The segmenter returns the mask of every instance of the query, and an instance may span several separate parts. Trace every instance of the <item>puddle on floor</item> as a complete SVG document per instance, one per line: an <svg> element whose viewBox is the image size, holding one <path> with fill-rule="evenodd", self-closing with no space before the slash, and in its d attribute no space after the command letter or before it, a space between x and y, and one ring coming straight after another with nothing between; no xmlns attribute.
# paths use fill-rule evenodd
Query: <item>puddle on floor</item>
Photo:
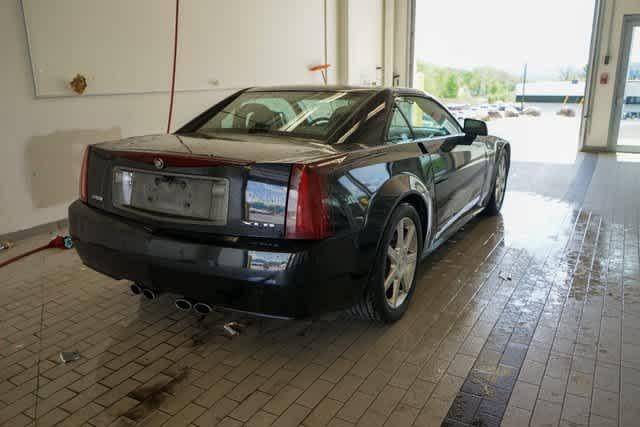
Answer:
<svg viewBox="0 0 640 427"><path fill-rule="evenodd" d="M571 233L573 224L565 220L575 211L575 207L563 201L525 192L510 191L506 194L500 220L504 233L505 246L524 249L528 251L534 256L545 256L548 252L549 246L560 241L564 241Z"/></svg>

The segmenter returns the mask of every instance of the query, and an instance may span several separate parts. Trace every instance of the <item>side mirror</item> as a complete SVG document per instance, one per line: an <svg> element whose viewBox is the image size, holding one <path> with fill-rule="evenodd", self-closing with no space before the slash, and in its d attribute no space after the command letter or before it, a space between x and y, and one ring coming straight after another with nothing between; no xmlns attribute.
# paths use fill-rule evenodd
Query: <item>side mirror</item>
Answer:
<svg viewBox="0 0 640 427"><path fill-rule="evenodd" d="M465 135L466 139L470 143L474 141L477 136L487 136L488 134L487 126L485 122L480 120L466 118L464 122L463 131Z"/></svg>

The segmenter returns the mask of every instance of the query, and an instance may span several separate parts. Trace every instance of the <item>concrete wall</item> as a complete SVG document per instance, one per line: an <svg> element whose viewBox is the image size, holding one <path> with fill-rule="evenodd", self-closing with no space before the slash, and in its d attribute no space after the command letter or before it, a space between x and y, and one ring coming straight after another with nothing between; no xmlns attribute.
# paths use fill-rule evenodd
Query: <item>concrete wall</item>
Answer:
<svg viewBox="0 0 640 427"><path fill-rule="evenodd" d="M165 132L169 101L167 93L36 99L20 0L0 0L0 51L3 57L0 73L0 128L2 135L0 142L0 235L33 227L66 218L67 205L77 197L78 177L82 154L85 145L96 142L135 135ZM379 78L375 68L382 64L383 0L326 0L326 34L317 34L326 40L327 62L332 64L329 74L329 83L346 83L359 84ZM220 90L203 92L181 92L176 94L173 129L232 92ZM113 22L113 31L117 31L117 22ZM347 27L348 34L339 33ZM347 50L347 44L354 49Z"/></svg>
<svg viewBox="0 0 640 427"><path fill-rule="evenodd" d="M622 40L623 16L633 14L640 14L640 0L602 0L605 1L601 30L600 46L596 53L598 64L596 71L593 75L596 81L592 95L593 102L590 123L587 124L585 143L586 149L606 149L612 109L620 47ZM609 79L607 85L600 85L599 78L603 72L609 73ZM604 59L608 49L611 56L609 64L605 66Z"/></svg>

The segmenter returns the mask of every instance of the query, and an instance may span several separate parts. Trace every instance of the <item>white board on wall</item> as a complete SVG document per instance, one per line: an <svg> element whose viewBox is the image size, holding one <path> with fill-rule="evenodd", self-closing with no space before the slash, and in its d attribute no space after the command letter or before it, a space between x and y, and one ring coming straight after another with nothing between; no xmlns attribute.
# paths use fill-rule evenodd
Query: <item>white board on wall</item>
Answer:
<svg viewBox="0 0 640 427"><path fill-rule="evenodd" d="M173 55L175 0L22 0L37 97L75 96L68 84L78 72L87 78L88 86L85 95L165 92L169 90ZM179 36L176 87L177 91L196 91L225 89L259 85L321 83L321 76L308 71L309 67L324 62L325 49L324 0L182 0L180 4Z"/></svg>
<svg viewBox="0 0 640 427"><path fill-rule="evenodd" d="M237 0L229 1L189 0L181 15L181 25L177 80L177 87L182 90L211 88L217 82L220 87L244 87L258 84L262 85L321 82L320 75L308 71L308 67L324 63L324 0ZM185 64L198 64L189 67Z"/></svg>

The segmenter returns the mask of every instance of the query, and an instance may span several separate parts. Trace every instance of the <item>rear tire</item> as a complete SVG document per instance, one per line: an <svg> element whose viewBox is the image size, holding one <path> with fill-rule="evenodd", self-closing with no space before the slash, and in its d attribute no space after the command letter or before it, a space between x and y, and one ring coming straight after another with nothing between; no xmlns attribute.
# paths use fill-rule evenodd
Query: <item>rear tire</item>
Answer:
<svg viewBox="0 0 640 427"><path fill-rule="evenodd" d="M423 243L420 217L414 207L404 202L396 208L384 232L382 242L375 259L372 274L363 297L351 310L352 314L370 320L382 321L388 323L394 322L401 318L407 309L415 289L417 265L420 258Z"/></svg>
<svg viewBox="0 0 640 427"><path fill-rule="evenodd" d="M508 160L506 152L502 150L499 158L496 164L497 169L492 188L492 195L484 211L487 215L492 216L498 215L503 204L505 195L508 175Z"/></svg>

